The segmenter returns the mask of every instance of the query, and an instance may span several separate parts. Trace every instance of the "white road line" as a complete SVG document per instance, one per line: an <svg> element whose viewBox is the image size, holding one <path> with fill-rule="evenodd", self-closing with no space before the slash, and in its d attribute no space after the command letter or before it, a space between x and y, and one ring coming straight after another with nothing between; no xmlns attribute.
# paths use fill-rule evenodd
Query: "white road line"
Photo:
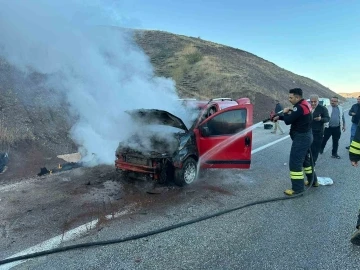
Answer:
<svg viewBox="0 0 360 270"><path fill-rule="evenodd" d="M5 259L7 259L20 256L42 251L47 250L53 249L59 246L63 243L70 240L77 238L91 230L96 228L99 222L99 218L68 231L63 234L57 236L45 241L27 249L13 255ZM105 220L110 220L121 216L126 214L130 212L131 208L132 208L137 204L130 204L126 209L119 212L113 214L105 216ZM10 269L15 266L26 262L26 260L18 261L7 264L0 266L0 270L6 270Z"/></svg>
<svg viewBox="0 0 360 270"><path fill-rule="evenodd" d="M51 249L58 247L62 242L68 241L82 235L84 233L89 231L90 230L95 228L99 221L99 219L97 219L82 225L76 228L66 232L64 234L54 237L39 244L29 248L25 250L15 254L7 258L7 259L20 256ZM25 260L23 261L18 261L7 264L0 266L0 270L6 270L10 269L15 266L25 262Z"/></svg>
<svg viewBox="0 0 360 270"><path fill-rule="evenodd" d="M253 150L252 150L251 154L254 154L269 147L282 141L289 138L290 136L288 135L286 136L281 138L277 140L262 146L257 148Z"/></svg>

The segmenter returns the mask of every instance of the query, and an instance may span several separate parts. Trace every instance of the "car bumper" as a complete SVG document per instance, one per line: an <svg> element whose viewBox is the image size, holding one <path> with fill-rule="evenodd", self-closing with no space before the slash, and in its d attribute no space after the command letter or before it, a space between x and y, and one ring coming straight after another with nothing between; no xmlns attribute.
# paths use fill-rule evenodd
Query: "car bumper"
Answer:
<svg viewBox="0 0 360 270"><path fill-rule="evenodd" d="M157 172L157 168L156 168L149 166L134 164L122 161L117 160L116 159L115 164L116 169L118 169L126 171L130 171L140 173L152 174L156 174Z"/></svg>

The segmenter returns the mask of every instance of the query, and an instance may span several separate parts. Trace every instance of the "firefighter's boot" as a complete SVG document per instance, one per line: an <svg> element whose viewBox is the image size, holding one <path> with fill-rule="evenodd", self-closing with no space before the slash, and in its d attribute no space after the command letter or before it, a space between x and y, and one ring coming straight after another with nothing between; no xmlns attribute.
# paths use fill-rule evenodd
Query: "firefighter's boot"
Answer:
<svg viewBox="0 0 360 270"><path fill-rule="evenodd" d="M285 194L289 196L290 196L301 193L304 191L304 176L303 171L297 171L299 172L294 171L290 171L291 182L292 184L292 189L288 189L284 191Z"/></svg>
<svg viewBox="0 0 360 270"><path fill-rule="evenodd" d="M307 179L305 182L305 186L307 186L311 183L313 176L314 178L314 180L312 186L315 187L319 187L319 185L317 177L315 170L313 171L311 166L309 167L305 167L304 169Z"/></svg>
<svg viewBox="0 0 360 270"><path fill-rule="evenodd" d="M360 229L358 229L352 236L350 242L351 240L351 243L355 245L360 246Z"/></svg>

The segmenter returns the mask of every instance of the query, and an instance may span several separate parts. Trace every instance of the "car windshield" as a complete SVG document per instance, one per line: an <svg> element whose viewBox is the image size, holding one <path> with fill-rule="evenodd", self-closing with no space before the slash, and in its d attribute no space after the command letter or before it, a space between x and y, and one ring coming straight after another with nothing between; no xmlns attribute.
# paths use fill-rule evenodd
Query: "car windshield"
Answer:
<svg viewBox="0 0 360 270"><path fill-rule="evenodd" d="M171 126L158 124L150 124L142 127L142 131L144 132L159 133L164 134L169 133L173 133L184 132L184 130L182 129Z"/></svg>
<svg viewBox="0 0 360 270"><path fill-rule="evenodd" d="M192 108L193 112L192 122L191 129L193 129L195 125L199 122L200 122L204 121L207 117L207 112L208 108L204 109L205 108L195 107L197 108Z"/></svg>

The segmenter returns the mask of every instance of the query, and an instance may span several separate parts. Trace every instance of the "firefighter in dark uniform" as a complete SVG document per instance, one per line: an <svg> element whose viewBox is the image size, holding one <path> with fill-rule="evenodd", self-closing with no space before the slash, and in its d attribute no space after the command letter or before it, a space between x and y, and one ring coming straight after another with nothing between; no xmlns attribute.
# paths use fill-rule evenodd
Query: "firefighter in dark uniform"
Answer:
<svg viewBox="0 0 360 270"><path fill-rule="evenodd" d="M285 194L290 196L304 191L304 171L309 182L311 182L313 175L313 170L310 158L310 149L313 139L311 125L312 127L312 114L310 104L302 98L304 92L299 88L296 88L289 90L289 101L293 104L293 108L284 108L283 112L284 116L277 116L273 118L273 122L280 119L284 121L286 125L291 125L290 130L290 136L292 140L290 155L289 165L292 188L284 191Z"/></svg>
<svg viewBox="0 0 360 270"><path fill-rule="evenodd" d="M356 130L355 135L350 145L349 150L349 156L352 166L353 166L357 167L360 160L360 123L359 123ZM357 230L353 235L351 238L351 242L355 245L356 245L360 246L360 209L359 211L358 220L356 226Z"/></svg>

